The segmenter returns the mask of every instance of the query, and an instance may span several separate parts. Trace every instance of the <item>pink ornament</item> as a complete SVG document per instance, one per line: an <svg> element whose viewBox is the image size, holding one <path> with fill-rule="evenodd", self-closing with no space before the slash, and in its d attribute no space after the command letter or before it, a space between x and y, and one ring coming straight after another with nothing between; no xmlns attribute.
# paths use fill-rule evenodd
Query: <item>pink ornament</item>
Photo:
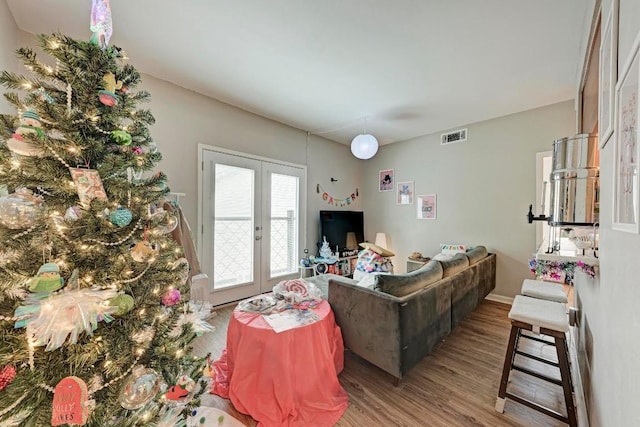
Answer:
<svg viewBox="0 0 640 427"><path fill-rule="evenodd" d="M181 297L181 296L180 292L176 289L171 289L164 294L162 298L162 304L166 306L172 306L176 304L180 301Z"/></svg>
<svg viewBox="0 0 640 427"><path fill-rule="evenodd" d="M134 147L132 150L133 153L139 155L143 154L144 153L142 148L140 147Z"/></svg>
<svg viewBox="0 0 640 427"><path fill-rule="evenodd" d="M10 365L8 365L0 369L0 390L2 390L12 382L16 375L16 371L14 367Z"/></svg>

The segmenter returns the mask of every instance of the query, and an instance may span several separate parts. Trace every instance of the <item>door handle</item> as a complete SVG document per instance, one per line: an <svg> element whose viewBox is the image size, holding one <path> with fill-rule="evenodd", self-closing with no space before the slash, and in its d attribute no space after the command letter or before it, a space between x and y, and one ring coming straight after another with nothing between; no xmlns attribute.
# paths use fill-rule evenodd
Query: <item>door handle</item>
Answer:
<svg viewBox="0 0 640 427"><path fill-rule="evenodd" d="M255 240L257 241L261 240L261 236L257 235L256 237L255 235Z"/></svg>

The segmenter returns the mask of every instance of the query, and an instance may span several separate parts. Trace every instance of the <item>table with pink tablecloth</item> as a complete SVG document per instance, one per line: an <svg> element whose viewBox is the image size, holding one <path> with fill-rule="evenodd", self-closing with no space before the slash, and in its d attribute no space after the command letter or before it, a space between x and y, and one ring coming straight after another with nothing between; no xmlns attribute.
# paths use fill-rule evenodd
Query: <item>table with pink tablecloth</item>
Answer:
<svg viewBox="0 0 640 427"><path fill-rule="evenodd" d="M230 399L237 411L253 416L260 427L283 426L333 426L348 407L348 397L338 380L338 375L344 367L344 349L340 328L336 325L334 316L328 303L324 300L313 310L321 319L316 322L278 333L274 331L261 314L241 311L236 307L230 319L227 335L227 346L219 360L213 363L215 375L211 393Z"/></svg>

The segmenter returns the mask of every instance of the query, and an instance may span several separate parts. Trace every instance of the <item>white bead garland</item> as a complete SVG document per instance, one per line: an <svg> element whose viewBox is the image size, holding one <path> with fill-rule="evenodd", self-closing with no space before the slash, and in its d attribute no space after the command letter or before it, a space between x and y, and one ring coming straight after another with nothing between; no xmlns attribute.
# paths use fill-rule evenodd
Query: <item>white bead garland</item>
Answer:
<svg viewBox="0 0 640 427"><path fill-rule="evenodd" d="M71 114L72 93L72 88L71 84L68 83L66 88L67 96L67 116L68 118Z"/></svg>
<svg viewBox="0 0 640 427"><path fill-rule="evenodd" d="M31 227L16 235L12 236L13 241L14 240L21 237L25 236L31 232L37 227L35 225Z"/></svg>
<svg viewBox="0 0 640 427"><path fill-rule="evenodd" d="M91 238L84 240L87 242L94 242L104 246L115 246L119 245L123 243L133 236L134 232L141 227L142 218L140 218L137 222L133 229L125 237L118 241L114 242L103 242L96 239Z"/></svg>
<svg viewBox="0 0 640 427"><path fill-rule="evenodd" d="M47 146L47 149L52 153L55 158L68 168L71 168L71 166L62 159L51 147Z"/></svg>

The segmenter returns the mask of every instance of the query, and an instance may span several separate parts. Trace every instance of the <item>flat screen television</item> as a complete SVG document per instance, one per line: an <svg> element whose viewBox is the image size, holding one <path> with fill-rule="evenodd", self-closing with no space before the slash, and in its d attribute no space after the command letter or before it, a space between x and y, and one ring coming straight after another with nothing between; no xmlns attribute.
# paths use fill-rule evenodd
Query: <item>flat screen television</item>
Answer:
<svg viewBox="0 0 640 427"><path fill-rule="evenodd" d="M364 229L363 212L355 211L326 211L322 210L320 213L320 233L318 247L322 244L323 236L326 237L332 251L336 251L336 245L341 253L346 250L347 240L347 233L351 232L355 233L356 243L358 244L364 242Z"/></svg>

